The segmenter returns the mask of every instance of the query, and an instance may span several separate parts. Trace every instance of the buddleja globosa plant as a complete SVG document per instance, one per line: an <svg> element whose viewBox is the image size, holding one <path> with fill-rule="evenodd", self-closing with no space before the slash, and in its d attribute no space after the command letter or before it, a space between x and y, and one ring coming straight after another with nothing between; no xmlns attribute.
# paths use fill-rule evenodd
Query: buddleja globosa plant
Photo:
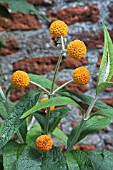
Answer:
<svg viewBox="0 0 113 170"><path fill-rule="evenodd" d="M56 85L55 83L62 58L67 52L69 57L75 58L79 59L85 56L87 50L83 41L75 40L66 45L65 37L68 32L68 26L63 21L57 20L50 25L50 34L52 37L51 41L53 45L61 44L61 50L55 70L52 82L40 75L32 74L27 74L26 72L18 70L13 73L11 83L6 92L5 95L0 88L0 114L5 121L1 124L0 141L0 163L3 164L4 170L21 170L19 169L28 170L76 170L113 170L113 153L105 150L96 150L85 153L80 150L76 149L76 144L88 135L94 132L102 129L108 125L113 117L113 108L98 100L98 94L102 92L105 88L113 85L113 83L109 81L113 75L113 45L108 32L104 24L103 23L104 35L104 50L102 60L99 71L95 96L91 96L80 94L70 90L65 90L64 87L72 81L81 86L86 85L90 80L90 73L86 68L82 67L77 68L73 71L71 79L67 82L60 86ZM62 131L57 128L57 127L61 120L71 110L67 107L67 103L76 106L82 113L82 120L72 130L71 134L68 136ZM40 90L32 90L24 96L14 105L7 101L8 94L13 87L24 88L30 83L40 88ZM62 151L58 146L54 146L53 137L56 137L66 148ZM89 105L86 113L80 105L80 100ZM95 113L91 114L91 111L93 107L98 109ZM33 123L34 119L38 120L38 124ZM16 133L16 139L14 142L14 136Z"/></svg>

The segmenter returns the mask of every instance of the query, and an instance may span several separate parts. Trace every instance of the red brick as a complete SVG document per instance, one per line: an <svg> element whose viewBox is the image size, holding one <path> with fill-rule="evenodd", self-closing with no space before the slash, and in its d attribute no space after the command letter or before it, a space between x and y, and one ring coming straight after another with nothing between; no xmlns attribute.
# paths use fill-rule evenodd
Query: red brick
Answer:
<svg viewBox="0 0 113 170"><path fill-rule="evenodd" d="M25 88L18 88L14 87L11 89L9 97L12 102L13 100L13 102L18 100L24 95L32 89L33 90L39 90L39 88L34 85L30 84Z"/></svg>
<svg viewBox="0 0 113 170"><path fill-rule="evenodd" d="M26 30L37 29L41 28L41 25L38 20L36 16L32 14L25 14L18 12L20 13L13 13L11 14L13 18L12 20L5 18L0 17L0 31L7 31L22 30Z"/></svg>
<svg viewBox="0 0 113 170"><path fill-rule="evenodd" d="M81 150L85 152L87 152L91 150L95 150L96 149L95 145L87 145L83 144L79 144L75 146L76 148Z"/></svg>
<svg viewBox="0 0 113 170"><path fill-rule="evenodd" d="M52 19L52 21L58 20L56 19L63 20L66 24L70 25L75 23L76 22L83 22L90 21L96 23L94 22L98 22L99 18L99 10L96 4L92 4L94 5L89 5L81 6L71 7L60 9L55 13L54 11L50 10L47 12L48 17Z"/></svg>
<svg viewBox="0 0 113 170"><path fill-rule="evenodd" d="M77 125L79 123L77 122L72 122L71 125L73 127Z"/></svg>
<svg viewBox="0 0 113 170"><path fill-rule="evenodd" d="M104 43L104 39L103 30L102 30L99 32L94 33L96 32L89 32L77 33L71 36L72 40L76 39L80 39L80 40L84 41L87 47L87 48L92 49L96 49L94 48L99 49L103 48ZM110 34L111 39L113 40L113 30L108 30Z"/></svg>
<svg viewBox="0 0 113 170"><path fill-rule="evenodd" d="M44 0L25 0L28 2L34 5L41 5L48 6L53 4L53 0L48 0L50 1Z"/></svg>
<svg viewBox="0 0 113 170"><path fill-rule="evenodd" d="M26 58L17 62L13 64L13 71L20 70L21 70L25 71L29 73L40 74L47 74L49 72L56 69L55 68L55 67L58 60L58 56L50 56L50 57L34 58ZM59 70L66 69L76 69L74 68L79 67L83 65L87 65L88 63L88 62L87 58L79 59L79 60L68 57L64 57L66 58L63 58L61 65L59 69Z"/></svg>
<svg viewBox="0 0 113 170"><path fill-rule="evenodd" d="M113 5L110 5L109 8L109 16L108 21L111 23L113 23Z"/></svg>
<svg viewBox="0 0 113 170"><path fill-rule="evenodd" d="M100 100L108 105L113 107L113 98L110 98L106 99L100 99Z"/></svg>
<svg viewBox="0 0 113 170"><path fill-rule="evenodd" d="M0 55L6 56L7 55L13 54L17 52L18 52L19 47L18 46L17 40L13 38L11 39L4 39L4 40L6 43L6 47L0 47Z"/></svg>

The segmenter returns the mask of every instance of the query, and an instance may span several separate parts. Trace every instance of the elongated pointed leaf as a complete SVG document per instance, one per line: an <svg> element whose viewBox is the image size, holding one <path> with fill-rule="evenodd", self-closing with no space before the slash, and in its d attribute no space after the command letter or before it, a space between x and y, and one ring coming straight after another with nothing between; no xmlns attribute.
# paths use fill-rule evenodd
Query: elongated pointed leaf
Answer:
<svg viewBox="0 0 113 170"><path fill-rule="evenodd" d="M42 159L42 163L41 170L48 170L46 169L51 170L67 170L66 163L65 159L62 152L59 148L55 147L54 147L48 152L44 153Z"/></svg>
<svg viewBox="0 0 113 170"><path fill-rule="evenodd" d="M38 137L39 136L41 136L42 130L40 126L41 125L36 125L30 129L27 134L26 139L26 143L30 146L34 148L36 148L36 145L35 147L36 144L35 145L36 140Z"/></svg>
<svg viewBox="0 0 113 170"><path fill-rule="evenodd" d="M34 14L43 18L49 22L51 22L51 19L48 18L44 15L38 12L35 7L31 4L27 2L24 0L14 1L16 0L0 0L0 3L8 3L10 9L14 12L21 12L27 14Z"/></svg>
<svg viewBox="0 0 113 170"><path fill-rule="evenodd" d="M73 100L78 101L73 97L76 97L81 100L85 103L89 105L90 105L93 99L94 98L88 95L83 94L79 94L70 90L63 90L59 92L60 95L72 98ZM94 105L94 108L103 109L113 109L113 108L106 104L98 100L97 100Z"/></svg>
<svg viewBox="0 0 113 170"><path fill-rule="evenodd" d="M56 147L54 147L49 151L45 153L40 153L36 150L27 146L26 146L24 150L21 155L20 155L17 163L16 170L20 170L22 168L25 170L54 170L52 169L57 170L67 170L66 166L66 162L64 157L60 149Z"/></svg>
<svg viewBox="0 0 113 170"><path fill-rule="evenodd" d="M85 153L80 150L73 150L75 151L70 152L72 153L68 152L65 153L68 166L68 170L95 170L94 166L89 156Z"/></svg>
<svg viewBox="0 0 113 170"><path fill-rule="evenodd" d="M102 109L98 111L92 114L91 113L91 117L100 115L101 116L108 117L112 119L113 119L113 110L109 109Z"/></svg>
<svg viewBox="0 0 113 170"><path fill-rule="evenodd" d="M16 133L23 122L25 120L20 119L20 118L24 112L28 110L34 106L36 104L39 97L41 93L41 91L38 91L34 90L36 91L31 91L21 98L21 100L17 103L13 109L12 108L11 114L4 122L4 126L3 126L0 136L0 148L1 148L10 140L12 136Z"/></svg>
<svg viewBox="0 0 113 170"><path fill-rule="evenodd" d="M4 105L1 101L0 103L0 116L4 119L6 119L8 116L8 114Z"/></svg>
<svg viewBox="0 0 113 170"><path fill-rule="evenodd" d="M42 87L46 88L51 89L52 81L51 81L48 79L42 76L33 74L29 74L30 80L31 81L41 85ZM55 83L54 88L54 90L58 88L59 86L58 87Z"/></svg>
<svg viewBox="0 0 113 170"><path fill-rule="evenodd" d="M41 108L46 108L52 106L60 106L68 104L71 104L76 106L80 109L82 110L82 108L73 100L67 97L52 97L54 98L50 98L50 99L35 105L34 107L33 107L22 115L21 118L24 118L30 115L38 110L43 109Z"/></svg>
<svg viewBox="0 0 113 170"><path fill-rule="evenodd" d="M97 87L96 90L96 94L98 94L105 90L107 87L113 86L113 82L102 82L104 83L100 83Z"/></svg>
<svg viewBox="0 0 113 170"><path fill-rule="evenodd" d="M29 147L30 146L26 146L23 151L21 155L19 156L16 166L16 170L21 170L19 169L28 170L41 170L41 160L40 156L41 156L39 152L38 151L34 149Z"/></svg>
<svg viewBox="0 0 113 170"><path fill-rule="evenodd" d="M77 142L78 142L88 135L93 133L94 132L95 132L102 129L108 125L110 123L111 119L110 117L97 117L95 116L88 120L84 126L84 127L81 133ZM76 125L73 129L69 137L67 142L68 144L68 146L71 140L72 140L76 133L79 127L80 123Z"/></svg>
<svg viewBox="0 0 113 170"><path fill-rule="evenodd" d="M102 151L96 150L88 152L88 155L91 159L94 165L95 169L96 170L112 170L113 168L113 153L106 150L100 150Z"/></svg>
<svg viewBox="0 0 113 170"><path fill-rule="evenodd" d="M65 133L61 130L57 128L56 127L52 133L53 137L54 135L62 144L63 142L67 143L67 140L68 138Z"/></svg>
<svg viewBox="0 0 113 170"><path fill-rule="evenodd" d="M104 26L104 22L102 25L104 30L104 52L102 57L101 66L100 64L99 74L98 76L97 87L100 83L104 82L108 82L111 78L113 74L113 46L112 41L105 25Z"/></svg>
<svg viewBox="0 0 113 170"><path fill-rule="evenodd" d="M24 149L25 145L22 145L12 141L10 142L4 147L3 152L3 162L4 170L12 170L16 169L16 163L18 159L19 153L20 155L23 149Z"/></svg>
<svg viewBox="0 0 113 170"><path fill-rule="evenodd" d="M70 109L66 106L65 107L55 110L51 111L50 115L49 126L49 131L50 133L56 128L60 121L62 117L64 117ZM45 113L41 111L37 111L37 112L33 114L36 119L37 119L40 124L42 128L43 130L44 128L46 116L46 113Z"/></svg>
<svg viewBox="0 0 113 170"><path fill-rule="evenodd" d="M52 111L51 113L51 117L50 122L51 120L49 130L50 133L53 132L53 131L57 126L60 122L63 117L66 116L67 112L71 111L70 110L70 108L66 106L57 110Z"/></svg>

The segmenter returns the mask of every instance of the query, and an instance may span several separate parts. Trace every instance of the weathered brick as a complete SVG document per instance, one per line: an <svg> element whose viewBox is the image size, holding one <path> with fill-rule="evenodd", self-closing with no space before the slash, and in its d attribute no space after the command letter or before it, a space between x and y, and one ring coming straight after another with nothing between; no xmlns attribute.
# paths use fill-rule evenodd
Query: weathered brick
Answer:
<svg viewBox="0 0 113 170"><path fill-rule="evenodd" d="M87 47L87 48L92 49L96 49L94 48L98 49L103 48L104 42L104 37L102 29L101 31L97 32L89 32L77 33L71 36L72 40L76 39L80 39L80 40L84 41ZM113 30L108 30L110 34L111 39L113 40Z"/></svg>
<svg viewBox="0 0 113 170"><path fill-rule="evenodd" d="M113 98L110 98L106 99L100 99L100 100L108 105L113 107Z"/></svg>
<svg viewBox="0 0 113 170"><path fill-rule="evenodd" d="M81 151L87 152L91 150L95 150L96 148L96 146L91 144L92 145L82 144L77 144L75 147L78 149L83 150Z"/></svg>
<svg viewBox="0 0 113 170"><path fill-rule="evenodd" d="M19 100L19 99L32 89L33 90L39 90L39 88L32 84L30 84L25 88L18 88L14 87L11 89L9 97L12 102Z"/></svg>
<svg viewBox="0 0 113 170"><path fill-rule="evenodd" d="M113 23L113 4L109 6L109 16L108 21L111 23Z"/></svg>
<svg viewBox="0 0 113 170"><path fill-rule="evenodd" d="M4 40L6 43L6 47L0 47L0 55L3 55L4 56L13 54L17 52L19 48L18 45L17 40L13 38L9 39L4 39Z"/></svg>
<svg viewBox="0 0 113 170"><path fill-rule="evenodd" d="M13 71L20 70L21 70L25 71L29 73L42 74L46 74L51 71L55 69L56 64L58 60L58 56L50 56L50 57L34 58L27 58L19 61L13 64ZM79 60L71 58L67 56L68 57L64 57L63 59L60 67L59 70L66 69L76 69L74 68L79 67L83 65L87 65L88 64L88 60L87 58L79 59Z"/></svg>
<svg viewBox="0 0 113 170"><path fill-rule="evenodd" d="M36 16L32 14L25 14L18 12L20 13L13 13L11 14L13 18L12 20L10 19L0 17L0 31L5 31L3 30L7 31L22 30L26 30L37 29L41 28L41 25L38 20Z"/></svg>
<svg viewBox="0 0 113 170"><path fill-rule="evenodd" d="M53 0L25 0L28 2L34 5L41 5L48 6L53 4Z"/></svg>
<svg viewBox="0 0 113 170"><path fill-rule="evenodd" d="M77 125L79 123L77 122L72 122L71 125L73 127Z"/></svg>
<svg viewBox="0 0 113 170"><path fill-rule="evenodd" d="M81 6L71 7L60 9L55 13L55 12L51 10L47 11L47 16L52 19L52 21L58 20L56 19L63 20L66 24L70 25L75 23L76 22L84 22L89 21L94 22L92 23L98 22L99 18L99 10L96 4L92 4L94 5L89 5Z"/></svg>

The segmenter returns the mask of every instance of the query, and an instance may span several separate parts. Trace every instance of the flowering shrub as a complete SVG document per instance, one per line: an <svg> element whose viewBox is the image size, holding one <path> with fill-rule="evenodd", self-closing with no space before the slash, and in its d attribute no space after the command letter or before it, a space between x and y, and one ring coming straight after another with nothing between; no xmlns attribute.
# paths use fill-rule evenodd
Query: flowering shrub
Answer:
<svg viewBox="0 0 113 170"><path fill-rule="evenodd" d="M65 86L73 81L80 86L86 85L90 80L90 72L84 67L75 68L72 74L72 78L67 82L60 86L55 84L56 79L62 58L67 52L70 57L81 59L86 53L86 48L85 43L79 40L75 40L66 45L65 36L67 35L68 29L67 25L62 21L53 21L50 27L50 33L52 37L52 41L57 47L57 43L61 45L61 51L55 70L53 80L51 81L39 75L32 74L28 74L22 71L16 71L12 76L12 81L5 94L0 87L0 114L4 120L1 126L0 135L0 148L1 162L3 161L4 170L36 170L34 169L47 170L113 170L113 154L104 150L100 151L96 150L85 153L78 149L76 149L76 144L88 135L94 132L102 129L108 125L113 117L113 108L98 100L98 95L106 88L113 85L113 83L109 81L113 75L113 45L108 32L104 24L103 23L104 35L104 50L102 60L99 71L96 87L96 92L95 97L77 93L73 91L64 89ZM57 128L57 127L61 120L70 110L67 106L68 103L79 108L82 113L82 120L72 130L71 134L68 136L62 131ZM10 103L7 99L11 89L14 85L18 88L25 88L29 83L36 85L41 89L39 90L32 90L20 99L15 105ZM61 143L64 143L64 148L63 152L59 147L54 146L53 136L59 139ZM79 102L80 100L89 105L89 106L86 112L84 111ZM92 108L96 108L99 109L92 114L91 113ZM34 124L34 119L38 120L38 124ZM43 98L43 95L47 95L47 98ZM14 136L16 133L16 140L14 140ZM56 110L56 106L60 106Z"/></svg>

